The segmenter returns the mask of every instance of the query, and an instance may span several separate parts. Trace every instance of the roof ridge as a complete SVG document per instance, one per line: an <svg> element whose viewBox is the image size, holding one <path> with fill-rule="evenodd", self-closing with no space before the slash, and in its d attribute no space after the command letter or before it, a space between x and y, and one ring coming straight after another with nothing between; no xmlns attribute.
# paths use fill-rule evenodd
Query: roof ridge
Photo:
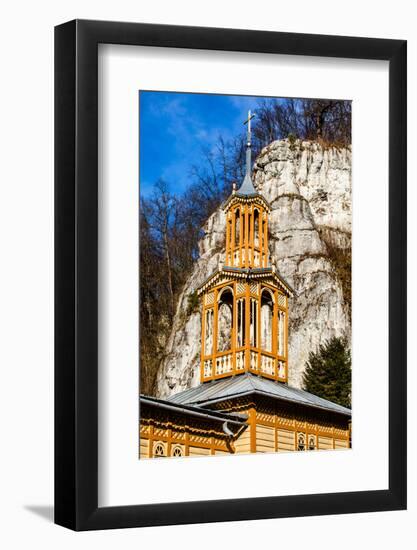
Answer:
<svg viewBox="0 0 417 550"><path fill-rule="evenodd" d="M351 414L351 409L315 395L299 388L292 387L277 381L262 377L250 372L243 373L220 379L210 381L188 389L173 395L168 398L169 403L175 402L179 404L187 404L203 408L209 404L231 398L255 393L266 395L286 401L298 402L300 405L329 410L342 414Z"/></svg>

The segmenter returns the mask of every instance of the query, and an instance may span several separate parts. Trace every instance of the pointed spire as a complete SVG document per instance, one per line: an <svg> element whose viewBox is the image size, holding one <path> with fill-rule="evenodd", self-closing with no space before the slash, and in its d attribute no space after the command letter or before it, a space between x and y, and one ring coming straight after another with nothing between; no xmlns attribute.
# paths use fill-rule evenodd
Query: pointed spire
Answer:
<svg viewBox="0 0 417 550"><path fill-rule="evenodd" d="M248 112L248 117L244 124L247 124L247 136L246 159L246 165L245 176L241 186L236 193L239 195L243 195L247 196L258 194L254 187L251 178L251 119L255 118L255 113L251 114L250 109Z"/></svg>

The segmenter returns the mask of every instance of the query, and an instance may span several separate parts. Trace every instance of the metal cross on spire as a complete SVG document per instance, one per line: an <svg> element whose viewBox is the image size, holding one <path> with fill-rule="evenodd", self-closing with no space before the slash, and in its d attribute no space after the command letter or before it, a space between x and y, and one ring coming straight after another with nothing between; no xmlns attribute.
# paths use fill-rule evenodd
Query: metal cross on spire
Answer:
<svg viewBox="0 0 417 550"><path fill-rule="evenodd" d="M251 164L251 120L256 116L255 113L252 114L250 109L248 112L248 117L244 122L245 126L247 123L247 139L246 160L246 172L249 176L250 178Z"/></svg>
<svg viewBox="0 0 417 550"><path fill-rule="evenodd" d="M248 133L247 131L248 137L248 144L250 147L251 129L251 121L256 115L254 112L252 115L251 110L249 110L248 113L248 117L244 122L245 126L247 123L248 127Z"/></svg>
<svg viewBox="0 0 417 550"><path fill-rule="evenodd" d="M251 196L256 195L256 191L253 185L251 178L251 121L256 115L249 110L248 113L248 118L244 122L245 126L247 123L247 137L246 160L246 168L244 180L240 188L237 193L241 195Z"/></svg>

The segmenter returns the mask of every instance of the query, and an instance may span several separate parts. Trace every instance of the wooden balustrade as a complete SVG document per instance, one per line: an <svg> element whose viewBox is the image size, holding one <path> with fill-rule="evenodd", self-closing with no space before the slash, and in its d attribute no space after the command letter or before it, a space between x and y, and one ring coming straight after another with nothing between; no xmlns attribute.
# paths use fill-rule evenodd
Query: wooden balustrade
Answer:
<svg viewBox="0 0 417 550"><path fill-rule="evenodd" d="M229 350L218 353L209 357L205 357L203 363L203 380L207 380L232 374L238 374L249 371L253 373L262 375L272 379L286 381L286 361L281 359L271 352L261 351L255 347L241 347L233 351Z"/></svg>

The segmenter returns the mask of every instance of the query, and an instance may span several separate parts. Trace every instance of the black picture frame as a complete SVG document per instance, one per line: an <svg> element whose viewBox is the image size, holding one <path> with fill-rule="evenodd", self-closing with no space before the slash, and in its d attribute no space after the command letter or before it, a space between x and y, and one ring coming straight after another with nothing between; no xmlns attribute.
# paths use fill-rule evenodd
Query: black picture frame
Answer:
<svg viewBox="0 0 417 550"><path fill-rule="evenodd" d="M55 523L76 530L85 530L272 518L406 509L406 41L212 28L205 28L97 21L75 20L55 27ZM389 349L389 488L385 490L269 497L111 507L98 507L98 313L98 45L107 43L212 50L214 55L217 50L377 60L387 60L389 64L389 309L390 313L389 342L396 342Z"/></svg>

